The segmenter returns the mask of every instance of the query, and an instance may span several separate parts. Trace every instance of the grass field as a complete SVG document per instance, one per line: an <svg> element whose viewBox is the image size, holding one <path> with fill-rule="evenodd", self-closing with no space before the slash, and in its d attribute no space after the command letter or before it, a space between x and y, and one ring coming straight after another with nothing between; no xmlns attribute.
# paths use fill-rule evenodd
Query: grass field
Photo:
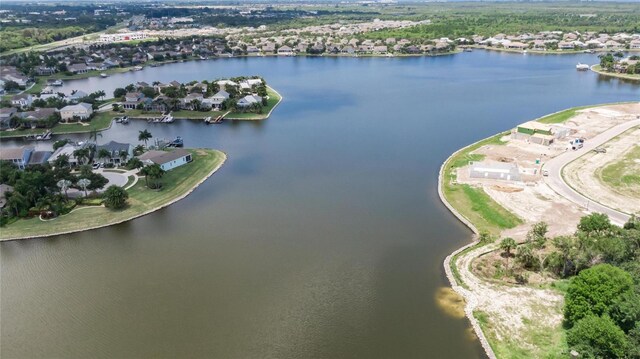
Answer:
<svg viewBox="0 0 640 359"><path fill-rule="evenodd" d="M549 359L558 359L568 357L568 349L565 337L565 332L561 325L551 331L545 326L540 326L532 321L523 318L526 328L524 334L527 343L536 343L536 347L523 347L521 342L507 336L500 338L496 338L497 325L491 321L491 315L482 311L477 310L472 313L478 321L497 358L504 359L542 358Z"/></svg>
<svg viewBox="0 0 640 359"><path fill-rule="evenodd" d="M192 151L194 160L190 163L167 172L162 179L163 186L161 190L151 190L146 188L144 179L140 179L136 185L127 191L129 195L128 206L125 210L111 210L103 207L89 206L80 206L70 213L50 221L45 222L37 218L21 219L4 227L0 231L0 239L49 235L70 231L81 231L94 227L112 224L132 219L145 213L163 207L187 193L225 161L226 156L223 152L215 150L196 149Z"/></svg>
<svg viewBox="0 0 640 359"><path fill-rule="evenodd" d="M605 166L599 174L600 180L608 186L619 192L625 193L631 197L640 198L640 145L636 145L621 158L616 161Z"/></svg>
<svg viewBox="0 0 640 359"><path fill-rule="evenodd" d="M473 187L466 184L459 184L455 183L456 177L456 170L461 167L465 166L471 161L480 161L485 157L477 154L472 154L473 151L485 145L502 145L500 138L506 134L502 133L477 143L467 148L453 156L445 163L443 177L443 192L445 199L480 231L486 231L497 236L504 229L512 228L523 222L522 220L501 206L487 195L482 189Z"/></svg>
<svg viewBox="0 0 640 359"><path fill-rule="evenodd" d="M109 128L112 120L117 114L110 112L102 112L98 113L87 123L72 123L68 124L60 123L55 126L51 129L52 133L56 134L87 133L95 129L99 131L105 130ZM4 131L0 132L0 138L15 138L35 134L40 134L48 130L43 128L39 128L37 129L33 129L9 131Z"/></svg>

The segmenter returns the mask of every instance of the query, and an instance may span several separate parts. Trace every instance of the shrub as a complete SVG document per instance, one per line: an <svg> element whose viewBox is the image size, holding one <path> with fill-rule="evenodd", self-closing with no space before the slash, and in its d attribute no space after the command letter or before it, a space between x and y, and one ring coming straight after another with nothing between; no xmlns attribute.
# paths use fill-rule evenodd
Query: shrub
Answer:
<svg viewBox="0 0 640 359"><path fill-rule="evenodd" d="M628 344L625 334L608 316L601 317L590 315L578 321L574 327L567 332L567 342L570 348L578 352L581 358L624 358L627 350Z"/></svg>
<svg viewBox="0 0 640 359"><path fill-rule="evenodd" d="M581 272L578 276L574 277L569 285L565 299L565 317L570 325L589 315L594 315L598 316L608 312L614 301L620 296L632 290L633 282L630 274L619 268L606 264L601 264L585 270Z"/></svg>

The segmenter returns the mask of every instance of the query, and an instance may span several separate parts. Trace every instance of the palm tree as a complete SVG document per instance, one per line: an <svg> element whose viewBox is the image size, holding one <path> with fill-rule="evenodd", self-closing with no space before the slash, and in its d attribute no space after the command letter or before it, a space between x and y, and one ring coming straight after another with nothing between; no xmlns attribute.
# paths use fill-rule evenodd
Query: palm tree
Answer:
<svg viewBox="0 0 640 359"><path fill-rule="evenodd" d="M128 151L122 150L120 152L119 150L118 157L119 157L121 161L120 163L123 164L129 155Z"/></svg>
<svg viewBox="0 0 640 359"><path fill-rule="evenodd" d="M507 268L509 267L509 258L511 255L511 251L516 248L516 243L514 239L510 237L508 237L503 239L500 243L500 248L505 251Z"/></svg>
<svg viewBox="0 0 640 359"><path fill-rule="evenodd" d="M103 148L98 151L97 156L100 159L110 159L112 156L111 152L104 148Z"/></svg>
<svg viewBox="0 0 640 359"><path fill-rule="evenodd" d="M87 195L87 188L91 183L91 181L89 179L85 178L80 178L77 183L83 190L85 194L85 198Z"/></svg>
<svg viewBox="0 0 640 359"><path fill-rule="evenodd" d="M139 155L143 153L145 149L143 145L137 145L133 150L135 155Z"/></svg>
<svg viewBox="0 0 640 359"><path fill-rule="evenodd" d="M102 133L96 129L94 128L93 127L89 133L89 140L93 140L94 143L97 143L97 137L102 137Z"/></svg>
<svg viewBox="0 0 640 359"><path fill-rule="evenodd" d="M65 154L61 154L54 162L54 167L60 168L64 168L68 167L70 163L69 160L69 155Z"/></svg>
<svg viewBox="0 0 640 359"><path fill-rule="evenodd" d="M145 148L147 145L148 140L152 138L152 137L151 133L147 130L146 129L144 130L140 130L139 133L138 139L139 141L143 141L145 144Z"/></svg>
<svg viewBox="0 0 640 359"><path fill-rule="evenodd" d="M142 168L139 173L145 176L145 182L147 187L155 189L160 187L162 185L158 182L165 172L158 164L153 164ZM153 187L149 187L149 181L150 179Z"/></svg>
<svg viewBox="0 0 640 359"><path fill-rule="evenodd" d="M85 159L89 160L90 156L90 149L86 147L84 148L78 149L73 152L73 156L76 157L77 160L83 164L85 164Z"/></svg>
<svg viewBox="0 0 640 359"><path fill-rule="evenodd" d="M57 181L57 185L60 189L62 193L63 191L65 194L65 196L68 200L68 196L67 191L71 185L72 183L71 181L64 179Z"/></svg>
<svg viewBox="0 0 640 359"><path fill-rule="evenodd" d="M102 100L106 94L104 90L100 90L96 92L96 96L97 94L100 98Z"/></svg>

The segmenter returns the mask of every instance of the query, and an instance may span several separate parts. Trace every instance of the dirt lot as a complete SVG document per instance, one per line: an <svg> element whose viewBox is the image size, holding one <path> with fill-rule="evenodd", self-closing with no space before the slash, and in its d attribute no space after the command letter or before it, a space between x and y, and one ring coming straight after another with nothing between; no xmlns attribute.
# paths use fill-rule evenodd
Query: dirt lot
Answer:
<svg viewBox="0 0 640 359"><path fill-rule="evenodd" d="M566 166L563 171L563 177L568 184L579 192L596 201L610 207L630 214L640 212L640 194L635 187L640 187L640 183L635 185L629 184L622 186L615 186L603 179L602 174L603 169L622 160L627 157L631 150L640 143L640 128L636 127L615 138L602 147L606 149L606 153L600 153L592 152L588 153ZM634 172L640 175L640 158L629 158L629 160L638 161L626 166L625 171Z"/></svg>
<svg viewBox="0 0 640 359"><path fill-rule="evenodd" d="M480 148L473 153L485 155L485 162L517 163L521 177L521 181L513 181L470 178L468 167L460 168L457 174L457 181L482 187L489 196L501 205L523 219L526 223L504 233L517 239L524 234L531 224L540 221L548 222L551 235L566 234L568 228L574 228L580 217L587 214L586 209L564 199L543 183L541 169L546 160L566 151L569 139L579 137L585 138L586 140L612 127L640 116L640 103L613 105L583 110L560 126L570 129L570 135L563 139L557 140L549 146L540 145L523 140L512 139L508 136L503 137L504 145L489 145ZM608 187L604 191L602 181L594 174L596 170L624 153L634 141L638 142L640 130L637 130L622 140L605 154L589 154L581 158L585 160L575 165L575 168L583 168L590 160L600 158L604 160L588 164L589 172L583 169L579 172L574 169L569 171L577 174L569 183L587 196L594 195L594 200L603 199L605 205L617 204L625 211L640 211L640 201L630 199ZM582 176L588 172L591 176Z"/></svg>

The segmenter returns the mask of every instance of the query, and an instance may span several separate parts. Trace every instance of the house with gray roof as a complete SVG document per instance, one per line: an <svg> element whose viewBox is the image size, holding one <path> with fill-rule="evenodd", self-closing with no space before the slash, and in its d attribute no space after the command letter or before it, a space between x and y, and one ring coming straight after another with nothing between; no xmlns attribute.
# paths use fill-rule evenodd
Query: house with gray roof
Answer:
<svg viewBox="0 0 640 359"><path fill-rule="evenodd" d="M188 151L184 149L176 149L171 151L159 151L153 150L146 152L138 157L145 165L158 164L165 172L175 168L191 162L193 159L192 154Z"/></svg>
<svg viewBox="0 0 640 359"><path fill-rule="evenodd" d="M96 155L104 149L110 154L110 157L102 159L99 160L103 160L109 163L113 163L114 165L118 165L125 162L133 156L133 145L126 143L120 143L115 141L111 141L103 145L98 145L96 148Z"/></svg>
<svg viewBox="0 0 640 359"><path fill-rule="evenodd" d="M85 120L91 117L93 113L93 109L91 104L85 103L77 103L79 104L64 106L60 111L61 120L66 122L75 118L81 120Z"/></svg>
<svg viewBox="0 0 640 359"><path fill-rule="evenodd" d="M35 148L34 146L21 146L23 147L4 148L0 153L0 160L10 162L17 166L20 169L24 169L28 163Z"/></svg>

